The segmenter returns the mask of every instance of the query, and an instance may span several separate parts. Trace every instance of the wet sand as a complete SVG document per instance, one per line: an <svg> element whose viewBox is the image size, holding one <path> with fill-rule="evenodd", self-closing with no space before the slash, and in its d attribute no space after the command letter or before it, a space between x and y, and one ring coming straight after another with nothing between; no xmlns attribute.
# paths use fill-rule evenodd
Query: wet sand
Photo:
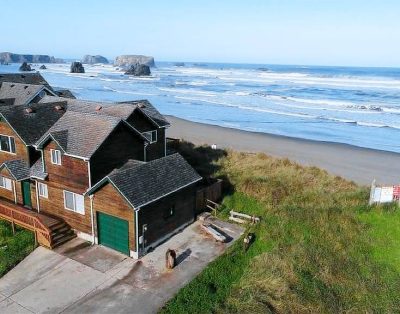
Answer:
<svg viewBox="0 0 400 314"><path fill-rule="evenodd" d="M172 125L167 132L168 137L184 139L197 144L215 144L221 148L228 148L239 151L252 152L263 152L269 155L279 157L286 157L301 164L316 166L325 169L333 174L338 175L363 185L370 185L374 177L380 184L400 184L400 154L357 147L351 145L307 140L262 133L251 132L216 126L193 122L170 116L166 116Z"/></svg>

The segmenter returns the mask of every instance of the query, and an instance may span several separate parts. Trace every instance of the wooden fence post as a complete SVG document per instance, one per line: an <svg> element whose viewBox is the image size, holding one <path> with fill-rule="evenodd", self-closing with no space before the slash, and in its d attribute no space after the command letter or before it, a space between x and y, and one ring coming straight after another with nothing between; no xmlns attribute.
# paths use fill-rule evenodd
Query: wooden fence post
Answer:
<svg viewBox="0 0 400 314"><path fill-rule="evenodd" d="M374 197L376 184L376 180L374 179L371 184L371 189L370 194L369 205L372 205L374 202Z"/></svg>

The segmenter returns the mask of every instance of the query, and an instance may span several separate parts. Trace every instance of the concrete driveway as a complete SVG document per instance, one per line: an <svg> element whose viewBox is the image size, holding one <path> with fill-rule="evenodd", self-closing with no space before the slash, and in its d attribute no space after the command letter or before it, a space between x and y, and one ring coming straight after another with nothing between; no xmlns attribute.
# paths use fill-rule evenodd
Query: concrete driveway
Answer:
<svg viewBox="0 0 400 314"><path fill-rule="evenodd" d="M216 242L201 232L199 222L196 222L172 238L138 261L101 246L93 246L79 239L73 240L56 250L52 251L39 247L23 261L0 280L0 313L114 313L155 313L161 307L200 272L238 238L243 231L241 227L226 223L221 223L222 230L232 238L231 242L223 244ZM178 266L172 270L165 270L165 253L168 248L175 249L177 253Z"/></svg>

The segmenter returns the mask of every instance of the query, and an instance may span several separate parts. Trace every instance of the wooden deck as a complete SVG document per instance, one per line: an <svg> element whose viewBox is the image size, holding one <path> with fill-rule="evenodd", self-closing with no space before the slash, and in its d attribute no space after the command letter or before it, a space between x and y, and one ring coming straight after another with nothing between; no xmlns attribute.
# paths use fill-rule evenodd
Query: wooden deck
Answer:
<svg viewBox="0 0 400 314"><path fill-rule="evenodd" d="M61 220L39 213L35 211L13 203L3 199L0 199L0 219L4 219L12 223L13 229L15 224L27 229L33 231L35 236L35 241L39 244L50 249L72 238L73 233L69 226L68 226Z"/></svg>

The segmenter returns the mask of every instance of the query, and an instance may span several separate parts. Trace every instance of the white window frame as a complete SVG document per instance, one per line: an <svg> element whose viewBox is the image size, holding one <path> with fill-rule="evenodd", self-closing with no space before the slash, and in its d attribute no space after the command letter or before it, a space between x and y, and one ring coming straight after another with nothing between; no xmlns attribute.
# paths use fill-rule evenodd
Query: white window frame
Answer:
<svg viewBox="0 0 400 314"><path fill-rule="evenodd" d="M57 165L61 165L61 151L59 150L54 149L50 149L51 159L52 164ZM57 158L54 158L55 157Z"/></svg>
<svg viewBox="0 0 400 314"><path fill-rule="evenodd" d="M6 189L10 191L12 191L12 183L11 179L7 178L3 176L0 176L0 186L1 188Z"/></svg>
<svg viewBox="0 0 400 314"><path fill-rule="evenodd" d="M64 207L65 209L73 212L78 213L82 215L85 215L85 211L84 196L73 192L64 190L63 192L64 198ZM72 194L73 200L73 208L71 208L67 207L66 200L66 194L68 193ZM78 205L82 205L82 208L78 208Z"/></svg>
<svg viewBox="0 0 400 314"><path fill-rule="evenodd" d="M39 182L38 183L38 193L39 197L46 198L48 198L48 188L47 184L46 184Z"/></svg>
<svg viewBox="0 0 400 314"><path fill-rule="evenodd" d="M143 135L147 134L151 135L149 137L145 137L148 138L150 141L150 143L154 143L157 142L158 138L157 140L158 133L157 135L157 130L151 130L153 131L149 131L143 132Z"/></svg>
<svg viewBox="0 0 400 314"><path fill-rule="evenodd" d="M4 150L2 149L1 144L1 140L0 143L0 151L3 152L16 155L16 149L15 138L12 136L7 135L3 134L0 134L0 136L3 136L8 138L9 148L10 146L10 151ZM11 144L11 139L13 143L13 145L11 145ZM12 151L12 148L14 148L14 151Z"/></svg>

